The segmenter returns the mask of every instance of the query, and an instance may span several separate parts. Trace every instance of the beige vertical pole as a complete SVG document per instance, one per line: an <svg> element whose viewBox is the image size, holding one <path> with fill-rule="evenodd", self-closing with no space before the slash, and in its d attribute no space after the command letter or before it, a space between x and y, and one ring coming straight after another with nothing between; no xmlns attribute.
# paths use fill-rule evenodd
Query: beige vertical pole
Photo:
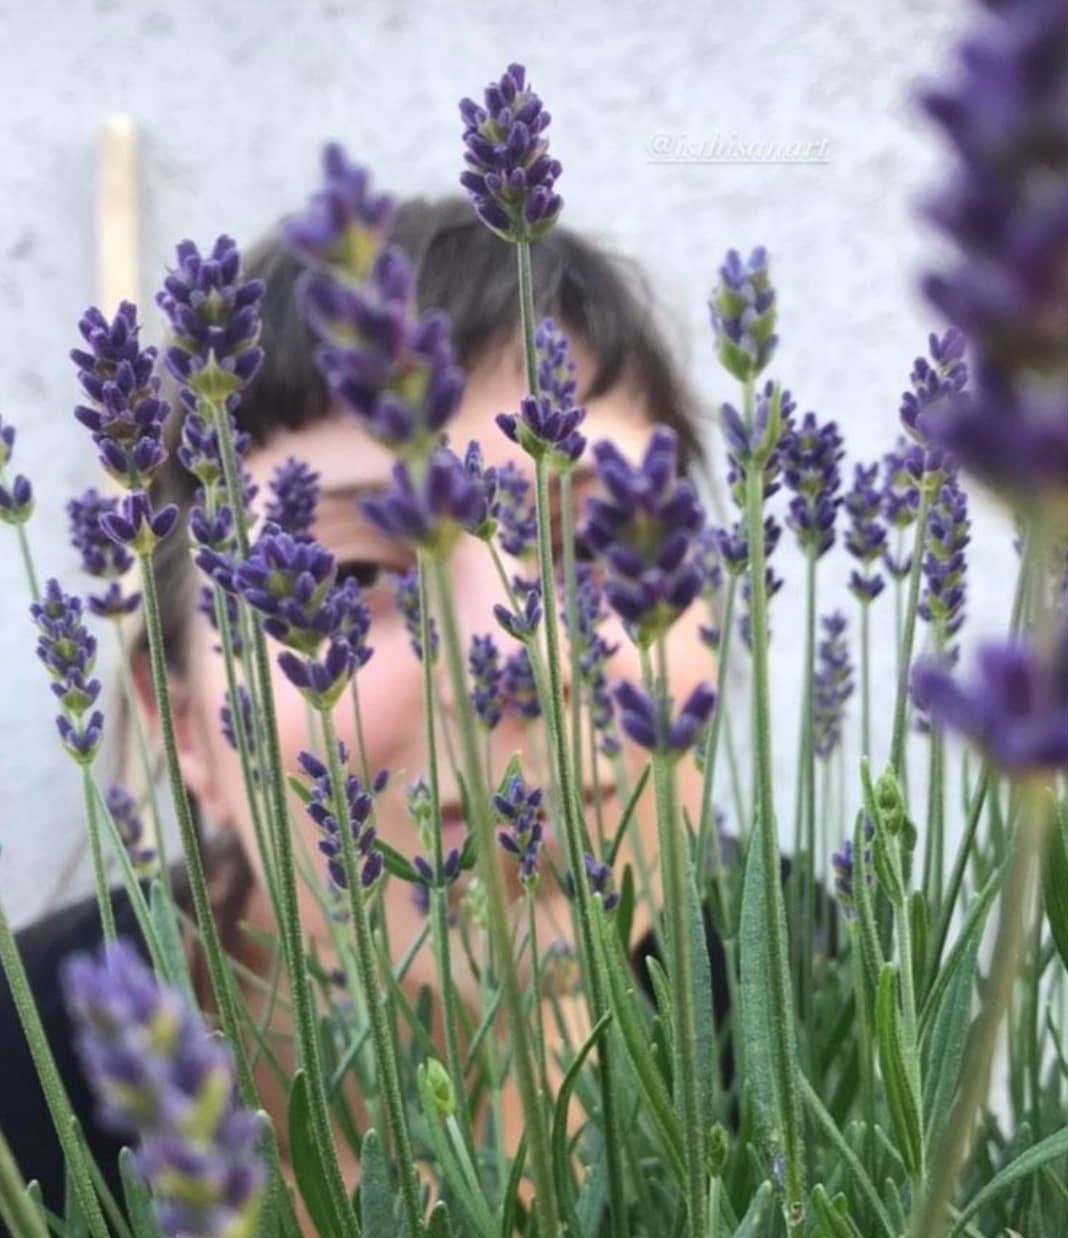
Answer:
<svg viewBox="0 0 1068 1238"><path fill-rule="evenodd" d="M138 147L136 126L128 115L113 115L104 120L98 136L96 158L95 227L96 301L103 313L110 318L121 300L140 301L140 262Z"/></svg>

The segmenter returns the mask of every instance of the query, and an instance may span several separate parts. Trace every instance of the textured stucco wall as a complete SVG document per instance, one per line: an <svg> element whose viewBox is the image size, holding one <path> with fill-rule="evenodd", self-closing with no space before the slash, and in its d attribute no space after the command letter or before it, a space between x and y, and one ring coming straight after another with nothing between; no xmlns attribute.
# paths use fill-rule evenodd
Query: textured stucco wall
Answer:
<svg viewBox="0 0 1068 1238"><path fill-rule="evenodd" d="M875 456L895 433L897 400L930 321L914 290L916 270L935 242L915 226L911 202L936 170L940 149L908 103L913 80L936 71L964 14L957 1L698 3L633 4L610 0L514 5L502 0L439 4L192 0L180 5L114 0L0 2L0 75L6 86L0 125L0 414L19 425L17 466L35 481L40 513L30 530L41 576L72 571L62 504L96 477L92 448L70 416L76 388L66 359L78 315L94 296L91 216L94 135L107 113L128 112L142 132L144 295L147 300L175 241L188 234L204 244L225 229L244 243L301 200L315 180L319 144L337 136L374 167L380 183L402 193L451 189L460 165L456 101L479 90L510 59L525 60L555 119L551 140L563 164L567 219L643 260L679 329L694 378L710 404L733 394L714 366L706 325L705 297L724 249L766 243L780 295L782 344L774 373L785 378L802 405L841 419L854 457ZM37 912L80 818L77 774L57 751L48 690L35 659L21 567L10 532L0 531L0 895L19 922ZM779 556L789 584L774 604L777 754L784 805L792 796L788 754L796 730L800 586L797 562ZM971 587L972 633L1003 624L1012 551L1003 524L977 504ZM660 161L666 153L735 136L744 141L815 142L826 161L810 166ZM892 656L886 627L878 627L876 673L887 678ZM889 720L877 714L876 753L887 751ZM848 567L837 555L824 576L841 582Z"/></svg>

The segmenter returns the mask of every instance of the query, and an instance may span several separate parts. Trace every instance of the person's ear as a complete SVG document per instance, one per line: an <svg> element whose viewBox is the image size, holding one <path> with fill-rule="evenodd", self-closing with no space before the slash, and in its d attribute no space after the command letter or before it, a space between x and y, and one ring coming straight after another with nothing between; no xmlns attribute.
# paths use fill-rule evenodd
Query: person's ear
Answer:
<svg viewBox="0 0 1068 1238"><path fill-rule="evenodd" d="M175 742L183 783L209 821L220 821L219 781L205 719L201 715L192 685L186 677L168 673L167 694L174 731ZM162 751L162 726L147 650L138 650L131 656L131 673L139 708L151 744L156 751Z"/></svg>

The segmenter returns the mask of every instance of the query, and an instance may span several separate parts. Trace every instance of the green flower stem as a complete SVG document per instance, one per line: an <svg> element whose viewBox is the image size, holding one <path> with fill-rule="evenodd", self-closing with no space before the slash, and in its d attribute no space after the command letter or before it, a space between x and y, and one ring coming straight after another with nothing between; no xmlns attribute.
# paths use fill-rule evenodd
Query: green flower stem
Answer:
<svg viewBox="0 0 1068 1238"><path fill-rule="evenodd" d="M35 603L39 603L41 594L27 535L24 522L19 521L15 523L15 532L32 600ZM0 483L4 480L2 472L0 472Z"/></svg>
<svg viewBox="0 0 1068 1238"><path fill-rule="evenodd" d="M357 863L345 787L345 773L341 764L335 727L329 710L321 710L322 732L334 801L334 815L337 823L355 939L357 965L371 1025L377 1065L382 1077L386 1108L396 1156L409 1233L415 1238L423 1232L420 1192L415 1160L396 1060L396 1047L392 1038L378 980L373 936Z"/></svg>
<svg viewBox="0 0 1068 1238"><path fill-rule="evenodd" d="M87 822L87 828L96 896L105 941L110 942L116 939L116 927L101 844L100 827L95 788L89 766L81 764L81 777Z"/></svg>
<svg viewBox="0 0 1068 1238"><path fill-rule="evenodd" d="M458 1014L451 962L448 920L448 891L443 883L444 853L442 834L438 761L435 739L433 670L430 657L431 618L428 582L429 566L425 552L420 551L418 557L418 582L420 617L420 637L423 653L421 659L425 739L432 813L431 826L432 861L436 882L431 892L431 922L433 947L438 974L445 1036L446 1066L450 1076L460 1115L462 1132L468 1148L474 1147L458 1034Z"/></svg>
<svg viewBox="0 0 1068 1238"><path fill-rule="evenodd" d="M954 1188L971 1142L976 1114L988 1095L992 1067L1001 1021L1010 1006L1028 926L1027 906L1038 859L1044 853L1052 806L1049 792L1039 776L1024 786L1024 805L1020 823L1013 840L1002 892L997 934L991 955L991 965L983 989L983 1006L967 1043L961 1074L961 1087L930 1161L925 1193L916 1198L909 1232L910 1238L937 1238L946 1231Z"/></svg>
<svg viewBox="0 0 1068 1238"><path fill-rule="evenodd" d="M122 633L121 620L113 623L117 647L117 657L127 716L133 729L137 748L145 794L148 800L152 819L160 876L165 889L170 893L171 879L163 821L160 809L146 733L134 683L130 663Z"/></svg>
<svg viewBox="0 0 1068 1238"><path fill-rule="evenodd" d="M676 1105L681 1100L686 1176L687 1233L693 1238L705 1238L707 1231L707 1180L706 1137L699 1070L691 943L687 912L688 833L681 824L676 799L675 773L670 755L660 746L652 756L664 903L668 927L672 1019L679 1075L675 1083ZM648 647L640 648L645 689L656 702L659 735L666 736L670 725L670 708L666 640L661 634L656 643L657 666L655 679Z"/></svg>
<svg viewBox="0 0 1068 1238"><path fill-rule="evenodd" d="M551 523L547 466L544 457L535 460L535 487L539 567L549 687L546 712L564 818L568 860L575 884L580 953L587 982L591 1024L595 1026L608 1008L602 980L594 963L589 891L584 880L583 853L590 848L589 838L569 756L563 712L559 631L552 567ZM623 1238L625 1192L621 1156L622 1140L617 1121L609 1050L603 1040L598 1051L602 1068L600 1078L608 1170L611 1222L616 1238ZM519 242L517 249L521 324L528 390L532 395L538 392L531 254L529 242ZM579 694L579 682L572 682L572 693Z"/></svg>
<svg viewBox="0 0 1068 1238"><path fill-rule="evenodd" d="M904 631L898 654L898 678L891 747L890 764L899 777L904 763L910 675L922 570L923 551L926 539L929 510L940 474L925 473L920 482L920 496L908 589Z"/></svg>
<svg viewBox="0 0 1068 1238"><path fill-rule="evenodd" d="M815 854L815 762L813 748L813 727L814 665L816 653L816 577L817 555L810 547L806 554L806 570L805 643L803 653L803 680L795 806L795 875L789 882L793 907L789 923L797 928L796 941L798 997L807 1034L804 1045L811 1046L813 1029L813 933L815 897L814 880Z"/></svg>
<svg viewBox="0 0 1068 1238"><path fill-rule="evenodd" d="M325 1172L327 1193L340 1230L354 1229L355 1218L341 1171L331 1132L314 999L310 987L299 917L296 879L272 681L265 639L259 623L252 623L250 646L263 723L264 752L260 771L267 784L267 800L277 871L280 918L279 926L290 982L296 1024L299 1067L306 1071L312 1132L320 1162ZM156 635L150 643L157 694L162 683L161 718L166 720L164 735L169 737L168 765L187 859L191 850L190 873L198 924L204 934L210 968L218 966L211 958L219 953L217 933L206 899L201 861L195 843L188 803L178 767L169 708L165 708L166 680L158 622L158 601L154 600ZM230 506L234 513L236 534L242 558L247 557L249 546L245 509L228 417L222 404L204 402L218 436ZM242 1043L227 1025L238 1055L239 1077L247 1071ZM225 989L225 976L220 977L220 985ZM151 597L156 598L154 582Z"/></svg>
<svg viewBox="0 0 1068 1238"><path fill-rule="evenodd" d="M541 965L539 954L537 936L535 901L532 890L526 890L524 899L527 913L530 957L533 992L533 1003L535 1015L535 1054L543 1092L547 1097L551 1095L548 1080L546 1042L542 1001Z"/></svg>
<svg viewBox="0 0 1068 1238"><path fill-rule="evenodd" d="M752 823L747 814L739 763L735 746L732 720L728 710L723 723L723 738L731 789L731 794L738 827L747 846L752 827Z"/></svg>
<svg viewBox="0 0 1068 1238"><path fill-rule="evenodd" d="M577 606L577 574L574 538L571 484L571 474L565 471L559 478L565 597L565 607L567 630L569 634L572 771L576 786L584 787L582 745L582 698Z"/></svg>
<svg viewBox="0 0 1068 1238"><path fill-rule="evenodd" d="M861 683L862 728L861 739L862 750L861 755L871 758L871 680L870 657L870 603L864 600L859 601L860 619ZM897 591L900 595L900 585Z"/></svg>
<svg viewBox="0 0 1068 1238"><path fill-rule="evenodd" d="M9 1145L0 1130L0 1219L7 1227L10 1232L22 1238L50 1238L47 1225L27 1194L27 1189L12 1155Z"/></svg>
<svg viewBox="0 0 1068 1238"><path fill-rule="evenodd" d="M464 677L463 656L452 598L443 564L434 559L431 566L438 609L442 622L446 659L458 718L464 776L470 791L478 867L485 891L489 938L499 945L499 970L513 1053L515 1073L524 1114L535 1192L533 1206L541 1238L556 1238L560 1229L546 1115L547 1098L541 1095L532 1065L528 1023L514 958L508 944L511 937L503 878L498 860L488 798L483 791L476 737ZM581 885L581 874L575 884Z"/></svg>
<svg viewBox="0 0 1068 1238"><path fill-rule="evenodd" d="M94 1188L89 1165L73 1126L74 1114L51 1051L3 903L0 898L0 960L29 1049L76 1194L93 1238L109 1238L109 1231Z"/></svg>
<svg viewBox="0 0 1068 1238"><path fill-rule="evenodd" d="M779 1101L782 1111L778 1116L786 1165L785 1198L788 1225L800 1226L805 1214L805 1187L804 1146L793 994L790 976L788 943L784 935L785 909L780 879L780 849L774 809L768 645L768 628L763 529L763 464L752 463L746 477L746 515L750 557L753 751L755 770L753 826L762 855L766 905L771 909L767 926L766 954L769 964L768 982L772 989L772 1035ZM746 423L752 422L753 384L751 379L743 386Z"/></svg>
<svg viewBox="0 0 1068 1238"><path fill-rule="evenodd" d="M925 900L929 908L937 909L941 902L944 879L945 781L945 739L942 727L932 727L930 732L928 806L923 878L922 887ZM937 621L934 626L932 647L936 657L944 652L946 634L944 621Z"/></svg>

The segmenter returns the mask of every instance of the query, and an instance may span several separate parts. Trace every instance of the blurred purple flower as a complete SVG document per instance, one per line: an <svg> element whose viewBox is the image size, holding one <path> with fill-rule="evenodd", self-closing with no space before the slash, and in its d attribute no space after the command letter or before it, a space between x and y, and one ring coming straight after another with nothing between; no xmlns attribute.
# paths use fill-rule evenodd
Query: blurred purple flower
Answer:
<svg viewBox="0 0 1068 1238"><path fill-rule="evenodd" d="M762 247L756 247L745 262L736 250L729 250L720 271L720 281L713 293L709 305L711 321L716 338L718 356L725 369L742 383L753 379L768 365L778 341L774 333L776 316L775 293L769 282L767 251Z"/></svg>
<svg viewBox="0 0 1068 1238"><path fill-rule="evenodd" d="M850 574L849 589L862 604L871 603L884 589L884 578L872 568L883 557L887 547L887 532L881 518L882 493L877 484L879 466L877 462L869 466L855 464L853 485L844 497L843 505L850 519L850 525L845 538L846 550L859 563L859 568Z"/></svg>
<svg viewBox="0 0 1068 1238"><path fill-rule="evenodd" d="M105 530L101 517L117 513L118 501L114 496L103 496L92 488L67 503L71 543L81 556L83 572L109 583L104 593L87 595L88 609L97 616L118 619L136 610L142 599L138 592L125 596L119 579L133 567L134 558L123 545L113 540Z"/></svg>
<svg viewBox="0 0 1068 1238"><path fill-rule="evenodd" d="M812 743L816 755L824 759L830 756L841 743L844 708L854 689L853 672L850 662L848 644L845 638L847 623L845 616L838 611L822 618L823 639L819 642L813 687Z"/></svg>
<svg viewBox="0 0 1068 1238"><path fill-rule="evenodd" d="M291 457L276 467L268 484L270 495L264 511L264 519L296 537L310 536L315 520L319 495L320 475L305 462Z"/></svg>

